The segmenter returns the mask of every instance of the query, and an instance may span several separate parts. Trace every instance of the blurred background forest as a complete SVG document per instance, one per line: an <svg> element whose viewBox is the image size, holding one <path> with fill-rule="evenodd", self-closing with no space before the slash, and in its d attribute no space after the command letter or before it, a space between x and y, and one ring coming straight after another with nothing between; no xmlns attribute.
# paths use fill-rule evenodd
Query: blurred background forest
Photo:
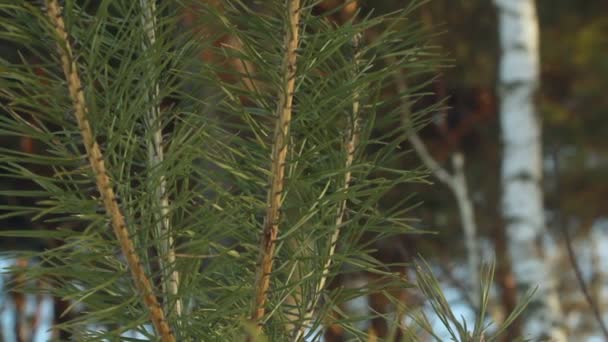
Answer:
<svg viewBox="0 0 608 342"><path fill-rule="evenodd" d="M542 235L534 237L534 243L542 247L541 257L549 268L547 274L557 286L563 321L559 323L565 329L569 341L600 341L606 338L587 300L580 289L581 279L586 283L592 301L604 320L608 320L608 216L606 209L608 194L608 114L608 98L605 94L608 84L608 2L600 0L537 0L536 4L540 30L540 87L535 100L537 112L542 121L542 154L545 227ZM447 59L445 65L437 69L437 77L424 90L427 94L414 107L443 101L443 108L428 113L418 134L430 157L452 175L464 175L477 229L472 237L478 246L476 259L482 262L497 261L489 312L494 321L501 322L514 307L517 300L517 281L512 265L523 262L510 254L501 207L501 175L502 152L499 113L498 70L501 56L497 7L491 0L432 0L415 9L415 17L431 35L431 44L438 46ZM397 199L414 194L418 204L410 212L416 227L434 234L408 235L399 240L393 239L378 246L374 256L387 263L411 261L421 254L429 263L442 285L451 306L467 320L472 320L479 304L471 287L471 249L467 247L459 204L452 190L431 174L428 179L435 184L420 184L396 189L392 195ZM43 341L49 338L50 322L64 320L59 314L71 304L57 298L31 297L5 291L0 301L1 319L1 341ZM408 0L368 0L359 2L359 11L385 13L407 5ZM418 168L421 164L420 155L413 150L404 160L395 160L396 166L405 170ZM377 312L387 312L388 300L379 294L361 305ZM424 305L421 297L413 291L397 290L393 295L412 305ZM388 337L386 322L375 320L369 326L379 338ZM3 238L0 244L1 249L30 248L20 241ZM325 335L326 341L341 341L344 332L330 327ZM568 239L582 274L577 278L568 253ZM332 0L319 5L319 11L331 10L342 4L340 0ZM26 268L27 260L16 260L7 255L2 262L3 267L20 263ZM339 280L345 282L367 281L374 275L360 275ZM346 20L353 9L348 6L338 10L337 17ZM19 282L19 274L3 274L3 283ZM507 341L520 334L521 323L511 327ZM10 190L13 180L2 177L0 188ZM13 205L18 200L6 195L1 200L4 205ZM27 140L1 144L19 144L24 151L31 147ZM27 217L12 217L24 226L32 225ZM7 47L1 47L2 54L11 54ZM398 87L386 90L389 97ZM408 144L403 149L413 149Z"/></svg>

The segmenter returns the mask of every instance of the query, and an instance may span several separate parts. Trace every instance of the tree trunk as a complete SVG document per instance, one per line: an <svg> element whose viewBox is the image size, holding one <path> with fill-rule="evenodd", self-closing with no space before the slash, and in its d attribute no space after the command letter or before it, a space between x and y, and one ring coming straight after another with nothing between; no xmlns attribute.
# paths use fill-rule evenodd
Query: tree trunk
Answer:
<svg viewBox="0 0 608 342"><path fill-rule="evenodd" d="M538 25L534 0L494 0L498 10L500 43L502 50L498 85L500 97L500 115L503 150L503 160L501 177L502 193L502 214L504 219L508 248L512 261L513 270L520 292L538 287L532 301L525 311L522 328L525 337L548 339L552 341L566 341L566 334L554 276L551 272L551 266L544 257L542 242L545 229L543 201L541 188L542 164L541 132L539 119L535 110L534 99L539 81Z"/></svg>

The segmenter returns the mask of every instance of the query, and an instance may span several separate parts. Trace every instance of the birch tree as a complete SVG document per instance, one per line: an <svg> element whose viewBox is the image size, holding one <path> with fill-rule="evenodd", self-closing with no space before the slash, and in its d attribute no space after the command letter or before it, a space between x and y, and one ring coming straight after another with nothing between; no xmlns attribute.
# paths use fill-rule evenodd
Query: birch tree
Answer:
<svg viewBox="0 0 608 342"><path fill-rule="evenodd" d="M542 169L542 154L540 121L533 100L539 84L539 46L538 24L534 0L495 0L499 19L499 36L502 53L499 71L498 89L500 96L500 112L501 136L503 147L503 160L501 174L502 198L502 214L504 219L509 250L513 263L513 270L518 282L518 289L523 290L538 287L534 298L523 319L523 331L526 336L548 338L552 341L566 341L566 334L563 325L563 319L554 276L551 273L551 266L543 256L542 240L545 229L543 197L541 189Z"/></svg>

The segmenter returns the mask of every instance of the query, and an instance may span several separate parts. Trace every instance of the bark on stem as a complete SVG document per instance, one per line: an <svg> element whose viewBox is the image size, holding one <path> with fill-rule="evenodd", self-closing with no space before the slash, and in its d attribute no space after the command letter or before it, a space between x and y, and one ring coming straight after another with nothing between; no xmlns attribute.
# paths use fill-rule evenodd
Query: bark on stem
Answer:
<svg viewBox="0 0 608 342"><path fill-rule="evenodd" d="M177 317L181 317L182 309L182 301L178 297L179 273L175 268L176 261L173 236L169 214L169 197L168 199L166 177L161 173L158 186L154 190L157 208L152 208L156 213L158 208L161 215L155 215L155 236L159 244L159 263L161 271L161 280L164 297L164 312L170 312L170 299L176 300L173 308ZM146 127L152 131L152 139L148 143L148 162L151 170L150 174L154 174L154 170L163 162L164 158L160 105L155 104L159 99L160 89L158 82L153 82L149 104L154 104L150 109L146 118L147 123ZM142 21L148 42L143 44L143 51L153 48L156 42L156 7L155 0L139 0L143 12Z"/></svg>
<svg viewBox="0 0 608 342"><path fill-rule="evenodd" d="M282 86L278 93L279 101L276 116L276 123L273 141L272 159L270 181L270 186L267 199L267 208L263 230L261 236L260 253L256 271L255 294L253 309L251 320L256 323L256 334L260 334L262 330L262 319L265 314L265 305L267 300L274 255L279 230L280 214L285 177L285 166L288 149L288 137L292 114L296 75L297 50L299 39L299 24L301 12L300 0L287 0L288 21L284 39L285 49L281 68L282 76Z"/></svg>
<svg viewBox="0 0 608 342"><path fill-rule="evenodd" d="M111 180L108 175L101 150L94 137L88 118L88 110L77 66L73 56L61 11L57 0L47 0L46 3L48 16L54 27L63 70L68 85L69 93L74 109L74 114L76 118L90 165L107 214L110 218L113 229L131 272L134 283L142 296L143 302L148 310L153 326L163 342L174 342L175 338L165 318L165 314L154 293L151 283L137 254L122 213L117 202L117 197L114 192Z"/></svg>

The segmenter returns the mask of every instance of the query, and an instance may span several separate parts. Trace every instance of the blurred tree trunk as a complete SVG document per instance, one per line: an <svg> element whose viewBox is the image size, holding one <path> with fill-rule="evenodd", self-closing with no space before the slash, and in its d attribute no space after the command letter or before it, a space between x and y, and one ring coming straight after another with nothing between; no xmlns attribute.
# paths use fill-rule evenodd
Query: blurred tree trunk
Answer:
<svg viewBox="0 0 608 342"><path fill-rule="evenodd" d="M541 189L542 169L542 155L540 122L535 110L534 99L539 83L539 73L538 24L534 0L494 0L498 10L500 44L502 51L498 84L500 99L501 136L503 147L503 161L501 173L502 197L502 214L504 219L508 248L512 261L513 270L519 289L526 290L538 287L531 303L524 314L522 326L525 337L548 339L552 341L566 341L566 334L561 307L551 266L544 257L542 242L545 232L543 197Z"/></svg>
<svg viewBox="0 0 608 342"><path fill-rule="evenodd" d="M507 249L506 236L504 224L501 221L496 227L495 238L495 248L496 258L498 259L496 271L496 278L501 290L501 296L502 308L505 314L505 319L509 313L513 312L517 305L517 287L513 271L511 259ZM509 342L514 340L521 335L521 324L520 320L516 320L509 328L502 341Z"/></svg>
<svg viewBox="0 0 608 342"><path fill-rule="evenodd" d="M15 290L12 294L15 310L14 332L17 342L25 342L29 340L30 336L26 304L26 296L24 292L26 289L26 278L22 271L23 270L28 267L28 260L24 258L19 258L16 262L16 266L18 269L13 276L12 280L15 285Z"/></svg>

